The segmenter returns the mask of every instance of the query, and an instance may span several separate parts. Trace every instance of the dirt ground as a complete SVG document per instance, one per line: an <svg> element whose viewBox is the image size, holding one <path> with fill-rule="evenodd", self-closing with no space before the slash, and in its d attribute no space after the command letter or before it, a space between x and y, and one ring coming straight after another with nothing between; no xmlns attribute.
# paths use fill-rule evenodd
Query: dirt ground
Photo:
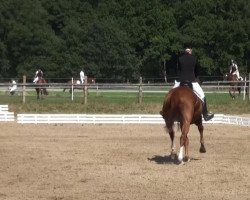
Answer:
<svg viewBox="0 0 250 200"><path fill-rule="evenodd" d="M170 140L164 129L163 125L33 125L23 125L10 122L6 123L2 122L0 133L0 200L35 200L39 199L54 200L104 200L109 199L120 200L146 200L171 199L175 200L182 199L199 200L204 199L243 200L250 199L250 127L242 127L234 125L217 125L205 124L205 145L208 153L199 154L199 134L195 126L192 126L189 134L190 142L190 151L191 161L184 165L178 165L169 158L170 147ZM178 131L176 142L178 143L180 134Z"/></svg>

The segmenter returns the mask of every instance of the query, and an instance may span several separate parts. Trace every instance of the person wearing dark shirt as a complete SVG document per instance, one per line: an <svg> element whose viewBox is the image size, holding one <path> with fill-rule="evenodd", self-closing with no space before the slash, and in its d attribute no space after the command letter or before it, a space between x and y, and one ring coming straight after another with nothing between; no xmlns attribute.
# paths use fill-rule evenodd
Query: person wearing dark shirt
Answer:
<svg viewBox="0 0 250 200"><path fill-rule="evenodd" d="M195 56L193 55L192 54L192 49L190 48L186 48L185 50L185 54L178 58L178 65L180 73L179 82L175 82L174 88L179 86L180 84L180 82L191 82L192 84L194 93L202 100L203 110L203 117L206 122L214 117L214 115L213 113L209 113L207 109L207 105L205 95L201 87L197 81L197 78L199 74L200 67L198 62Z"/></svg>

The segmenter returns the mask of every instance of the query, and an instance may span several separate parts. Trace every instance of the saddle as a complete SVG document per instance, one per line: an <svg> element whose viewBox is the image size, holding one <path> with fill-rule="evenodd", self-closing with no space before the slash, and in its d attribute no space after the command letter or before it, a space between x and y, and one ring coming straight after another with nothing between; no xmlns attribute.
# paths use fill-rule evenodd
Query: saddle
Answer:
<svg viewBox="0 0 250 200"><path fill-rule="evenodd" d="M188 87L193 90L193 87L192 82L188 81L184 81L180 82L180 87Z"/></svg>

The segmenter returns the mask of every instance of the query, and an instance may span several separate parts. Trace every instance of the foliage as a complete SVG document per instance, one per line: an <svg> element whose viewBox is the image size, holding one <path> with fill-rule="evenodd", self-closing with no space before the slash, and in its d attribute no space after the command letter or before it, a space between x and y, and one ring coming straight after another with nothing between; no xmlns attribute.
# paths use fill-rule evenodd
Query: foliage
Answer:
<svg viewBox="0 0 250 200"><path fill-rule="evenodd" d="M155 77L161 77L165 75L175 75L176 69L176 59L186 45L192 46L201 63L203 75L211 75L216 76L221 75L228 70L228 66L231 59L235 59L240 67L240 71L245 75L250 72L250 44L249 40L250 28L250 4L248 0L206 0L180 0L176 1L146 0L141 1L133 0L105 0L99 1L77 0L0 0L0 78L17 77L21 78L24 74L30 78L34 76L36 68L42 68L46 76L52 79L67 78L78 76L79 71L83 68L88 76L93 76L100 78L114 79L119 81L138 80L138 76Z"/></svg>

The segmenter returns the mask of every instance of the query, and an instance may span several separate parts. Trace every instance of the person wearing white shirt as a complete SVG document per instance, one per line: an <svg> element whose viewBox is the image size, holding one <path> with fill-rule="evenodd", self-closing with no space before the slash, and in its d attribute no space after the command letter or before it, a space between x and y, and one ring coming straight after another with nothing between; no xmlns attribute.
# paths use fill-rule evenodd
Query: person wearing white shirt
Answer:
<svg viewBox="0 0 250 200"><path fill-rule="evenodd" d="M85 75L82 69L80 72L80 76L81 84L84 84Z"/></svg>
<svg viewBox="0 0 250 200"><path fill-rule="evenodd" d="M12 80L11 83L11 85L9 89L11 95L15 95L14 94L17 89L17 85L15 80Z"/></svg>

